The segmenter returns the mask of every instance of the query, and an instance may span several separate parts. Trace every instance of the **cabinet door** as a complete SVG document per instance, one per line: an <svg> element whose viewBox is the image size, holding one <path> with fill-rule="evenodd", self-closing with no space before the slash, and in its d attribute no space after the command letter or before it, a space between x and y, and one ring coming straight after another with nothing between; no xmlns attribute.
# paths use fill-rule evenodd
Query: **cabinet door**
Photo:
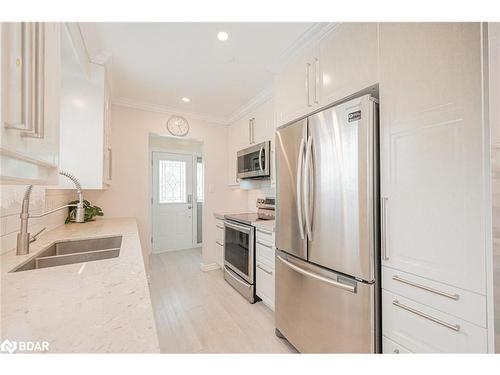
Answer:
<svg viewBox="0 0 500 375"><path fill-rule="evenodd" d="M48 184L57 183L57 172L59 160L59 119L60 97L60 25L56 23L2 23L1 45L2 53L2 83L1 148L7 152L2 152L2 180L19 182L23 181ZM24 43L33 43L37 48L22 50L23 38L27 38Z"/></svg>
<svg viewBox="0 0 500 375"><path fill-rule="evenodd" d="M380 27L380 41L381 187L383 228L382 239L382 258L385 265L433 280L483 294L485 293L485 251L484 212L483 129L481 111L481 32L479 23L382 23Z"/></svg>
<svg viewBox="0 0 500 375"><path fill-rule="evenodd" d="M319 62L321 71L320 94L321 105L326 105L342 99L359 91L377 83L378 79L378 23L341 23L331 33L320 42Z"/></svg>
<svg viewBox="0 0 500 375"><path fill-rule="evenodd" d="M253 116L254 120L253 127L253 137L254 143L260 143L266 141L272 140L272 136L274 132L274 115L273 100L267 101L257 108Z"/></svg>
<svg viewBox="0 0 500 375"><path fill-rule="evenodd" d="M258 297L260 297L265 304L274 311L275 287L275 282L274 267L269 263L258 258L256 262L256 293Z"/></svg>
<svg viewBox="0 0 500 375"><path fill-rule="evenodd" d="M312 111L315 105L314 101L315 67L317 66L314 57L318 55L316 44L299 55L283 68L277 77L275 86L276 108L278 126L288 123L301 117Z"/></svg>

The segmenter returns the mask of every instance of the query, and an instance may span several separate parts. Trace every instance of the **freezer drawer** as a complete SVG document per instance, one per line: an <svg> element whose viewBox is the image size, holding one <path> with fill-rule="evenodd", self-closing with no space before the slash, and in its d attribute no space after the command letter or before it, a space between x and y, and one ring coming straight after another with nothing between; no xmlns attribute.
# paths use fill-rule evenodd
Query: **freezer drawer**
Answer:
<svg viewBox="0 0 500 375"><path fill-rule="evenodd" d="M302 353L370 353L375 352L375 288L374 284L363 283L317 267L278 251L275 262L276 280L275 314L276 320L276 327L286 339Z"/></svg>

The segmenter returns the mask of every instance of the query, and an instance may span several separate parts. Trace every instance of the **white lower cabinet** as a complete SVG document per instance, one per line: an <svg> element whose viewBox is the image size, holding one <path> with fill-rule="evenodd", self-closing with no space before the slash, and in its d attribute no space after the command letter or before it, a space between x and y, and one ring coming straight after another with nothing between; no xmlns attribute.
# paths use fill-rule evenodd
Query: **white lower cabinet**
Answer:
<svg viewBox="0 0 500 375"><path fill-rule="evenodd" d="M382 336L382 350L383 354L408 354L412 352L389 339L384 336L383 338Z"/></svg>
<svg viewBox="0 0 500 375"><path fill-rule="evenodd" d="M261 260L257 260L256 265L256 293L262 300L266 305L274 311L275 284L275 272L274 265Z"/></svg>
<svg viewBox="0 0 500 375"><path fill-rule="evenodd" d="M275 275L274 256L275 252L274 239L274 232L270 232L256 227L256 293L268 307L274 311L275 293Z"/></svg>
<svg viewBox="0 0 500 375"><path fill-rule="evenodd" d="M216 232L215 240L216 260L218 265L222 268L223 268L224 264L224 221L220 219L216 219L215 222L216 222L215 227L215 234Z"/></svg>
<svg viewBox="0 0 500 375"><path fill-rule="evenodd" d="M485 353L487 349L487 333L486 329L431 307L383 289L382 296L382 307L383 311L382 318L383 336L401 345L411 352L420 353Z"/></svg>

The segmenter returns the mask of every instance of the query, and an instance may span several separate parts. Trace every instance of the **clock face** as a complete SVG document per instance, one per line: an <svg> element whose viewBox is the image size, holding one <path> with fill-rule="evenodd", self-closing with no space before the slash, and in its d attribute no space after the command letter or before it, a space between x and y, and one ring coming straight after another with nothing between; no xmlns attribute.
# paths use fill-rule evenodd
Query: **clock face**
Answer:
<svg viewBox="0 0 500 375"><path fill-rule="evenodd" d="M186 119L180 116L171 116L167 122L167 128L169 132L173 135L178 136L184 136L188 134L189 129L189 125Z"/></svg>

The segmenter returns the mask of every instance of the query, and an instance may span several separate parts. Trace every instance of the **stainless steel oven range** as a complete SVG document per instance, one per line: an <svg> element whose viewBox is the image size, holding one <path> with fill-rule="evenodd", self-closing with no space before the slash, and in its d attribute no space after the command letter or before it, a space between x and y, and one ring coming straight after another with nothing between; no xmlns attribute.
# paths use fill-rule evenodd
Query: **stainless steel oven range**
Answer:
<svg viewBox="0 0 500 375"><path fill-rule="evenodd" d="M224 266L224 276L225 280L251 303L256 302L255 289L255 228L250 224L258 219L256 214L236 214L234 215L229 215L225 217Z"/></svg>

